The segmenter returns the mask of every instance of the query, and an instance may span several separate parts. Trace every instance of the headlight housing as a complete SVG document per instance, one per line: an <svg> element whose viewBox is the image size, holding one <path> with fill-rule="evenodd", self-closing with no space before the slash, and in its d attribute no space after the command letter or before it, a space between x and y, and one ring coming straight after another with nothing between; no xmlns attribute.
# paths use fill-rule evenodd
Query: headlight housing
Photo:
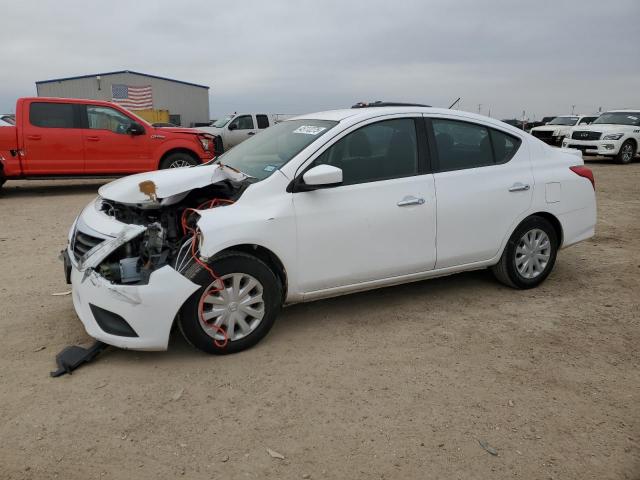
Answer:
<svg viewBox="0 0 640 480"><path fill-rule="evenodd" d="M614 134L607 134L602 137L603 140L618 140L624 136L624 134L622 133L618 133Z"/></svg>
<svg viewBox="0 0 640 480"><path fill-rule="evenodd" d="M199 134L198 136L198 140L199 140L204 151L208 152L212 152L214 147L214 138L212 135L206 134Z"/></svg>

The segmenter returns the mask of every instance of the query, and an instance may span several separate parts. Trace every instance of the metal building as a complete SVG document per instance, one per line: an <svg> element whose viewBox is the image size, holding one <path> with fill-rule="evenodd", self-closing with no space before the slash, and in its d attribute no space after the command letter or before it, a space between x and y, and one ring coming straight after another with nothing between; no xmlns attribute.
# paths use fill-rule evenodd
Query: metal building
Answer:
<svg viewBox="0 0 640 480"><path fill-rule="evenodd" d="M190 127L196 124L209 124L209 87L202 85L131 71L120 71L46 80L36 82L37 96L92 99L117 102L150 122L168 122L181 126Z"/></svg>

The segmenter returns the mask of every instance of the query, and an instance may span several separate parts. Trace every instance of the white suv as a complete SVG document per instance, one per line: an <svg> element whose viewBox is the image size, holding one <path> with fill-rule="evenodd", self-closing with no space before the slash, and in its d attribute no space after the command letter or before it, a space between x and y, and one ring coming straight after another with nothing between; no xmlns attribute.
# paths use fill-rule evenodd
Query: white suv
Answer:
<svg viewBox="0 0 640 480"><path fill-rule="evenodd" d="M84 209L72 227L64 257L76 312L91 337L126 349L165 350L174 320L190 344L210 353L233 353L256 344L271 329L281 306L488 267L502 283L518 289L538 286L551 272L559 249L593 236L596 219L594 180L579 153L551 148L526 133L496 120L465 112L410 106L390 106L332 111L306 115L270 127L206 165L144 173L117 180L100 188L100 196Z"/></svg>
<svg viewBox="0 0 640 480"><path fill-rule="evenodd" d="M555 118L545 125L532 128L529 133L548 144L555 146L560 146L564 138L568 136L574 126L579 125L587 125L597 119L599 115L562 115Z"/></svg>
<svg viewBox="0 0 640 480"><path fill-rule="evenodd" d="M562 147L581 150L583 154L613 157L619 163L627 164L632 162L637 153L640 142L640 110L614 110L602 114L590 125L586 127L577 127L572 130L570 137L565 138Z"/></svg>

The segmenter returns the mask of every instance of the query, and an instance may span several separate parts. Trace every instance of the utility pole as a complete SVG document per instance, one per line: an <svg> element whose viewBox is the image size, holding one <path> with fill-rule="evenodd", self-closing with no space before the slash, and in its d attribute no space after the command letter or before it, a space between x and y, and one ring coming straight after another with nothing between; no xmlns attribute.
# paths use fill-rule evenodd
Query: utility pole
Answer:
<svg viewBox="0 0 640 480"><path fill-rule="evenodd" d="M525 130L525 124L526 126L525 117L526 113L524 109L522 112L522 130Z"/></svg>
<svg viewBox="0 0 640 480"><path fill-rule="evenodd" d="M575 106L577 105L572 105L572 110L571 114L574 115L575 110Z"/></svg>
<svg viewBox="0 0 640 480"><path fill-rule="evenodd" d="M481 110L482 104L478 104L478 114L482 113L481 112Z"/></svg>

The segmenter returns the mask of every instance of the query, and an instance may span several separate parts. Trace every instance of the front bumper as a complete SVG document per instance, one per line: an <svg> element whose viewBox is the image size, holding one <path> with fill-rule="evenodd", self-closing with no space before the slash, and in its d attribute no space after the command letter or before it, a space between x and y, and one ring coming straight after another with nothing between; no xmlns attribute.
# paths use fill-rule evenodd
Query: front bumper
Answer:
<svg viewBox="0 0 640 480"><path fill-rule="evenodd" d="M619 140L579 140L567 138L562 143L562 148L571 148L581 150L583 155L604 156L615 156L619 152L622 142Z"/></svg>
<svg viewBox="0 0 640 480"><path fill-rule="evenodd" d="M147 229L142 226L125 224L105 215L90 204L83 211L71 229L68 247L63 255L65 276L69 275L72 286L73 303L77 314L89 335L102 342L122 348L140 350L166 350L173 321L182 305L199 287L168 265L151 272L148 283L124 285L113 283L99 274L96 269L109 254ZM76 230L86 234L100 235L104 240L78 259L72 250L73 240Z"/></svg>
<svg viewBox="0 0 640 480"><path fill-rule="evenodd" d="M111 283L91 268L81 272L76 265L71 265L72 296L75 309L88 334L92 337L103 342L120 348L139 350L166 350L173 322L181 306L199 287L169 266L165 266L153 272L150 276L149 283L145 285L120 285ZM106 332L95 317L96 307L112 313L124 320L134 332L136 336L124 336Z"/></svg>

